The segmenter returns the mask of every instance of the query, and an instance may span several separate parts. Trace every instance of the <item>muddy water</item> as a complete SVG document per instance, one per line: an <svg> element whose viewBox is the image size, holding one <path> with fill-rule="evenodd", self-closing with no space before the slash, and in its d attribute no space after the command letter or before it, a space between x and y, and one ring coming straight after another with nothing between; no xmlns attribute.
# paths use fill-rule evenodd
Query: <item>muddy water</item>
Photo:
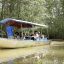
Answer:
<svg viewBox="0 0 64 64"><path fill-rule="evenodd" d="M42 55L43 53L47 53L48 51L49 45L44 45L46 46L41 46L31 47L25 48L11 49L0 49L0 63L2 64L21 64L21 63L23 64L28 63L26 64L30 63L30 64L34 62L31 60L35 60L35 58L39 59ZM46 51L45 52L45 50L46 50ZM2 62L3 62L4 63L2 63Z"/></svg>
<svg viewBox="0 0 64 64"><path fill-rule="evenodd" d="M40 52L42 53L36 53L25 57L21 57L13 60L14 61L9 61L1 64L64 64L64 46L62 45L63 46L58 45L60 46L49 46L48 48L46 47L42 50L45 50L45 53ZM48 52L46 55L47 50Z"/></svg>
<svg viewBox="0 0 64 64"><path fill-rule="evenodd" d="M52 48L50 49L48 54L44 57L43 57L42 61L43 59L42 64L64 64L64 46L52 46L54 47L50 47Z"/></svg>

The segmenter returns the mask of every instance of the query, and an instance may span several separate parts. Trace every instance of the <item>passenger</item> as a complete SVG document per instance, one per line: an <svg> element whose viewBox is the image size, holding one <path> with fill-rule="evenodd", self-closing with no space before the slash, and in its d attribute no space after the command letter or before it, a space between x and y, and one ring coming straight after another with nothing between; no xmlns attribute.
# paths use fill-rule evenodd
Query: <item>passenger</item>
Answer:
<svg viewBox="0 0 64 64"><path fill-rule="evenodd" d="M43 34L41 40L42 41L47 42L48 41L47 37Z"/></svg>
<svg viewBox="0 0 64 64"><path fill-rule="evenodd" d="M20 37L19 32L15 32L17 40L18 39L20 39Z"/></svg>
<svg viewBox="0 0 64 64"><path fill-rule="evenodd" d="M14 38L14 27L12 26L7 25L6 27L7 37L11 39Z"/></svg>
<svg viewBox="0 0 64 64"><path fill-rule="evenodd" d="M43 33L42 36L43 40L45 37Z"/></svg>
<svg viewBox="0 0 64 64"><path fill-rule="evenodd" d="M29 35L32 37L31 40L35 40L35 35L33 34Z"/></svg>
<svg viewBox="0 0 64 64"><path fill-rule="evenodd" d="M35 40L39 41L39 33L37 32L36 31L34 36Z"/></svg>

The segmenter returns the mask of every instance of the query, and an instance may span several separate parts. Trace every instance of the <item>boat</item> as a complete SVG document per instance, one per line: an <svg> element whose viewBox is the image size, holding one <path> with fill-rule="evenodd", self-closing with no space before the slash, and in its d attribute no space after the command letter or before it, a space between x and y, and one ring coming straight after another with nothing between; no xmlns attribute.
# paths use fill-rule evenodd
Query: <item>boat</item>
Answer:
<svg viewBox="0 0 64 64"><path fill-rule="evenodd" d="M43 41L29 40L23 40L19 39L18 41L18 39L14 39L4 38L0 38L0 48L18 48L23 47L21 48L26 47L40 46L50 44L50 43L49 39L48 41ZM43 24L43 25L35 23L25 21L19 20L8 18L5 19L1 21L0 20L0 25L4 25L3 26L5 25L5 27L7 23L11 23L12 25L17 27L19 28L23 27L21 28L32 28L32 26L37 26L44 27L48 27L48 26Z"/></svg>
<svg viewBox="0 0 64 64"><path fill-rule="evenodd" d="M0 38L0 48L20 48L33 47L38 46L49 45L51 41L39 41L27 40L22 40L12 39Z"/></svg>

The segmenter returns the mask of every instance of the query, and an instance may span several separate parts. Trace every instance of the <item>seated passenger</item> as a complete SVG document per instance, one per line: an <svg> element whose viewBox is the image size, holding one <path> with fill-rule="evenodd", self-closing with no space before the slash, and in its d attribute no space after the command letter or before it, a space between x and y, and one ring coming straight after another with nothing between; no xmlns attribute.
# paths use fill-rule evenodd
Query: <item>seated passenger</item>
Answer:
<svg viewBox="0 0 64 64"><path fill-rule="evenodd" d="M47 42L48 40L46 36L44 35L43 34L40 40L41 41Z"/></svg>
<svg viewBox="0 0 64 64"><path fill-rule="evenodd" d="M39 37L40 39L39 35L40 36L38 32L35 32L34 37L35 40L38 41L39 41Z"/></svg>

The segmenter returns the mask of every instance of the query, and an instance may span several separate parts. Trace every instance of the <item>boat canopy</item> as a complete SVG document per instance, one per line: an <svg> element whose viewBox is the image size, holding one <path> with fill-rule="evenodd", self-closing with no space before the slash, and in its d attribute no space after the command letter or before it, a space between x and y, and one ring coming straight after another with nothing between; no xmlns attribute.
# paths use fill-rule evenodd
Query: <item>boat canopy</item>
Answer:
<svg viewBox="0 0 64 64"><path fill-rule="evenodd" d="M30 28L34 26L45 27L47 28L48 26L44 24L40 24L31 22L20 20L9 18L7 18L2 20L1 19L0 24L5 24L5 25L9 24L15 26L19 28L23 27L24 28Z"/></svg>

